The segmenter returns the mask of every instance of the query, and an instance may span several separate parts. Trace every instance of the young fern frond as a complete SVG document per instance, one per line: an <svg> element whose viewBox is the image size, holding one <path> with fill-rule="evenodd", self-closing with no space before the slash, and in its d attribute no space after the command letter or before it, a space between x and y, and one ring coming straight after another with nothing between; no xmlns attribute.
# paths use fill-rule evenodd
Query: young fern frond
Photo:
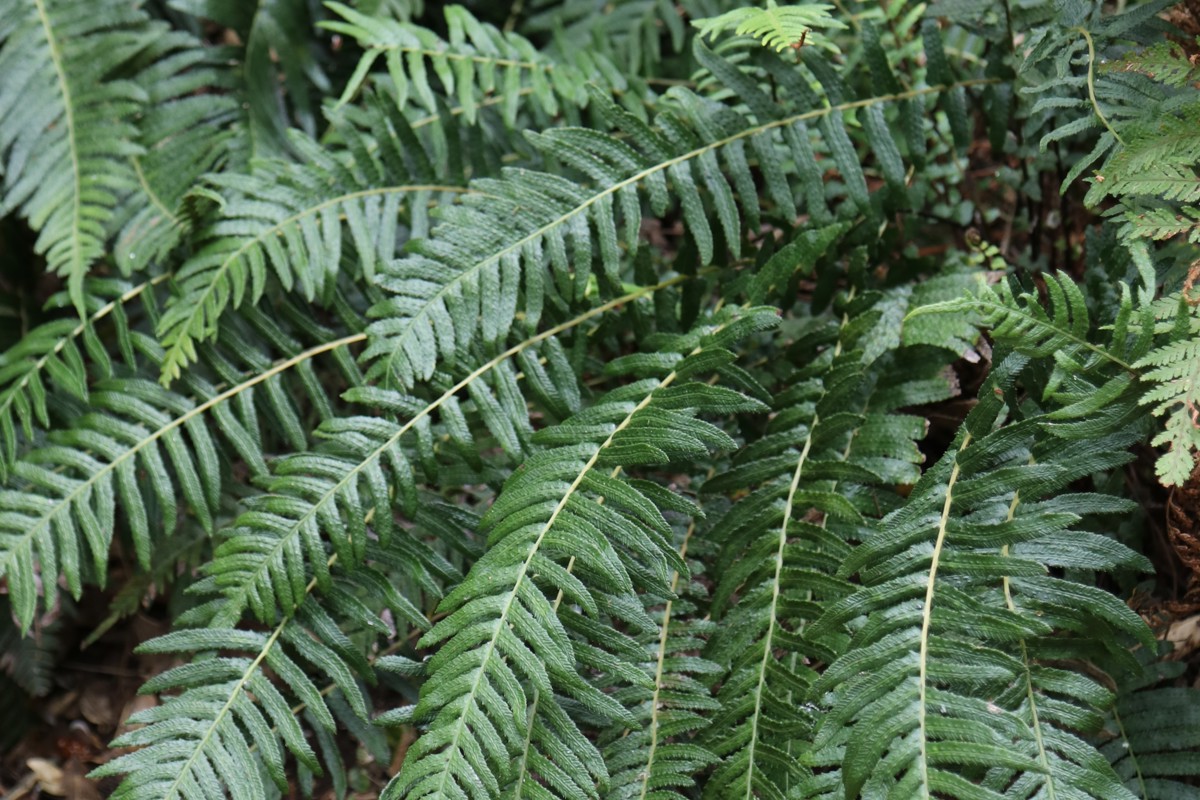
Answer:
<svg viewBox="0 0 1200 800"><path fill-rule="evenodd" d="M104 255L107 229L120 196L136 187L136 178L129 157L140 153L131 117L147 97L134 81L110 77L149 43L145 13L122 0L107 0L85 5L59 0L6 0L0 4L0 17L7 22L0 30L0 74L7 76L0 87L0 156L4 181L0 190L0 212L20 211L38 233L36 251L45 256L49 268L66 279L70 297L80 316L86 315L83 282L91 266Z"/></svg>
<svg viewBox="0 0 1200 800"><path fill-rule="evenodd" d="M1194 470L1196 453L1200 451L1200 340L1196 331L1195 316L1191 306L1181 297L1175 311L1176 328L1183 328L1173 341L1147 352L1133 365L1142 371L1142 382L1147 388L1139 402L1143 405L1151 405L1153 415L1166 420L1162 430L1151 442L1156 445L1167 444L1169 449L1157 461L1157 472L1164 485L1177 486L1186 482Z"/></svg>
<svg viewBox="0 0 1200 800"><path fill-rule="evenodd" d="M196 359L196 344L212 338L226 307L258 302L272 276L287 292L296 289L308 300L330 300L345 250L353 251L366 278L374 274L376 263L393 257L397 241L396 221L403 206L416 235L423 233L424 210L412 211L445 194L463 191L461 187L442 178L403 119L394 114L379 117L378 125L396 125L395 138L382 131L376 140L379 149L370 153L359 136L349 133L350 143L345 154L329 153L299 133L290 139L308 166L303 174L287 162L265 161L253 176L213 176L213 189L203 193L217 205L216 219L195 235L200 247L174 277L175 288L156 330L166 351L161 372L164 386L180 376L184 367Z"/></svg>
<svg viewBox="0 0 1200 800"><path fill-rule="evenodd" d="M706 456L709 450L733 445L725 432L696 418L696 413L758 410L758 401L687 379L697 370L710 370L711 354L751 332L775 325L775 313L751 310L714 321L657 349L675 357L657 360L658 369L636 355L610 363L612 373L656 374L614 390L572 418L537 433L534 442L547 445L510 478L481 523L488 534L488 550L438 608L448 615L422 638L421 646L442 645L426 666L430 679L410 717L429 726L410 750L401 771L383 797L430 798L455 797L477 785L496 797L515 771L527 782L539 783L534 771L510 761L515 754L532 752L525 737L537 736L541 753L567 753L583 744L590 783L604 785L609 777L595 746L572 734L576 723L547 708L566 703L598 718L636 724L629 712L578 674L577 664L612 673L622 659L598 657L627 648L612 619L655 631L644 611L610 601L640 590L664 596L670 567L685 568L669 541L670 531L660 512L660 491L617 477L622 469ZM544 774L541 796L594 797L593 786L558 787ZM580 610L553 607L547 593L557 593ZM646 680L642 672L616 672L625 680Z"/></svg>
<svg viewBox="0 0 1200 800"><path fill-rule="evenodd" d="M691 23L699 29L701 36L713 37L718 34L731 31L737 34L750 36L761 41L764 46L780 51L792 47L797 48L810 43L818 46L833 47L823 31L845 30L848 26L828 13L834 6L822 3L803 3L781 7L773 0L767 0L766 8L740 8L712 18L695 20Z"/></svg>

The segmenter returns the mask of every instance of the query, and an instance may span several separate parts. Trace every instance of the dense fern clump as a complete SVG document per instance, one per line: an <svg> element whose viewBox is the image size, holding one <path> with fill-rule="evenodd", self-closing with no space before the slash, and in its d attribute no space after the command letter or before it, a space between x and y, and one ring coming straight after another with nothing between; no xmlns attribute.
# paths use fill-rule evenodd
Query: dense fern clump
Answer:
<svg viewBox="0 0 1200 800"><path fill-rule="evenodd" d="M163 625L126 655L152 665L140 690L155 699L123 719L88 768L98 790L123 800L310 796L570 800L1200 798L1195 653L1168 644L1169 617L1194 611L1183 569L1200 570L1200 470L1198 52L1169 1L732 3L727 0L536 0L508 5L400 0L139 3L0 0L0 744L16 748L37 704L71 683L54 666L77 646L111 645L137 611ZM1154 539L1164 503L1183 567Z"/></svg>

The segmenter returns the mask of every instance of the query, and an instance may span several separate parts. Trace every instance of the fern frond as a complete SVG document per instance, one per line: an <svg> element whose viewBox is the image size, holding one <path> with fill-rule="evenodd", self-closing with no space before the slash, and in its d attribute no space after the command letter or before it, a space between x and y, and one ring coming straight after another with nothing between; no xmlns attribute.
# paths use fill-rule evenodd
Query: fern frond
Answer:
<svg viewBox="0 0 1200 800"><path fill-rule="evenodd" d="M1183 662L1165 661L1148 665L1142 674L1122 687L1097 739L1098 747L1114 768L1128 791L1139 800L1194 800L1200 796L1200 790L1192 781L1200 770L1200 690L1180 686L1161 686L1163 682L1177 680L1186 667Z"/></svg>
<svg viewBox="0 0 1200 800"><path fill-rule="evenodd" d="M1125 211L1126 231L1128 236L1158 240L1164 240L1183 236L1187 242L1194 244L1200 242L1200 207L1192 206L1184 206L1177 209L1158 208L1142 209L1129 209Z"/></svg>
<svg viewBox="0 0 1200 800"><path fill-rule="evenodd" d="M1160 480L1167 486L1179 486L1188 480L1195 466L1195 455L1200 450L1200 339L1191 334L1150 351L1133 365L1143 371L1141 378L1147 388L1138 403L1152 406L1151 413L1165 420L1163 430L1152 440L1155 445L1168 445L1169 450L1158 459L1156 470ZM1176 318L1187 320L1193 316L1191 307L1181 298Z"/></svg>
<svg viewBox="0 0 1200 800"><path fill-rule="evenodd" d="M435 170L403 120L393 113L389 121L400 129L395 136L384 133L375 140L379 150L372 153L357 145L344 156L329 153L301 134L291 137L292 144L304 157L308 168L300 174L290 162L265 161L253 176L217 174L210 179L214 190L205 193L217 204L217 219L196 234L198 249L174 277L175 290L158 325L158 334L166 350L162 371L164 386L180 376L184 367L196 359L196 345L213 337L225 308L259 300L272 276L286 291L297 289L307 300L329 299L348 244L366 277L373 277L376 262L392 259L397 242L400 208L425 206L432 198L463 190L436 179ZM424 211L409 214L419 227Z"/></svg>
<svg viewBox="0 0 1200 800"><path fill-rule="evenodd" d="M164 30L165 26L157 24L149 46L129 65L147 97L137 123L142 152L129 158L137 179L137 190L124 197L113 216L112 258L123 275L139 272L167 256L195 221L181 208L185 196L207 172L244 162L243 112L229 92L236 82L227 65L227 53L207 46L185 32Z"/></svg>
<svg viewBox="0 0 1200 800"><path fill-rule="evenodd" d="M922 457L914 441L925 433L919 418L887 412L905 401L931 402L953 396L953 388L928 358L915 370L911 361L888 370L892 357L866 360L862 351L851 349L857 340L876 345L865 321L879 313L873 297L846 302L841 325L812 326L802 341L816 345L817 352L793 347L792 356L800 365L776 400L776 414L762 438L739 453L728 471L704 484L703 493L745 493L714 526L710 535L724 545L715 565L722 577L715 588L711 613L721 626L706 654L728 670L721 680L722 711L713 722L708 745L724 758L706 785L706 797L786 797L790 787L812 781L800 753L812 736L815 707L805 702L820 665L831 662L844 643L837 631L820 638L808 632L824 604L853 592L853 586L834 576L864 518L878 515L890 506L886 486L916 482Z"/></svg>
<svg viewBox="0 0 1200 800"><path fill-rule="evenodd" d="M49 392L57 388L81 400L87 399L90 378L86 358L92 358L103 376L112 377L111 362L94 328L97 323L111 316L117 328L119 340L127 343L129 334L127 307L142 303L142 296L167 279L165 275L131 286L123 282L93 280L87 285L85 294L90 314L85 321L66 319L44 323L26 334L18 344L0 356L0 484L7 481L9 468L17 457L19 443L18 424L27 442L35 440L35 426L44 430L52 426L47 399Z"/></svg>
<svg viewBox="0 0 1200 800"><path fill-rule="evenodd" d="M250 510L225 531L208 572L225 597L218 619L222 625L234 625L248 607L264 622L290 612L302 598L296 591L314 574L323 587L328 579L323 541L329 541L346 567L362 562L369 542L360 512L364 505L373 509L373 534L385 543L393 537L393 504L412 515L428 514L418 494L419 475L437 473L432 422L439 414L445 425L445 435L465 457L478 462L478 451L458 395L465 392L479 409L485 427L516 456L526 449L516 430L528 422L524 394L516 388L515 361L524 367L530 391L558 400L547 405L566 416L576 409L579 398L571 385L576 379L554 337L678 281L671 280L652 287L641 288L523 340L475 368L428 403L398 392L369 388L351 391L348 398L404 420L367 415L329 419L316 433L329 444L318 453L290 455L278 461L266 495L248 500ZM548 356L547 368L537 364L539 347ZM494 378L496 391L487 385Z"/></svg>
<svg viewBox="0 0 1200 800"><path fill-rule="evenodd" d="M566 791L511 758L526 751L526 735L536 736L547 754L570 752L575 722L560 733L546 717L570 720L546 709L569 698L589 715L635 723L627 710L578 675L577 662L612 672L589 656L590 649L619 654L623 637L604 619L613 614L635 624L640 616L610 605L606 595L624 596L638 587L664 595L669 565L683 566L667 539L669 530L656 503L637 487L600 469L664 463L680 457L696 458L733 443L721 430L695 418L699 410L755 410L759 404L733 392L711 392L685 378L711 361L704 356L751 331L777 324L775 313L750 311L672 341L664 352L677 354L657 374L613 391L580 414L538 433L534 440L548 445L510 479L481 522L489 537L489 549L439 608L448 615L423 637L421 646L442 645L428 663L429 680L411 717L430 726L409 751L402 770L385 791L384 797L426 798L459 796L475 785L496 797L515 770L529 783L541 781L549 796L590 797L609 777L598 752L584 763L589 782ZM642 358L610 363L610 372L651 371ZM557 592L584 612L557 612L545 592Z"/></svg>
<svg viewBox="0 0 1200 800"><path fill-rule="evenodd" d="M122 0L103 0L86 6L60 0L8 0L0 5L0 16L6 20L0 45L0 73L7 75L0 93L0 154L3 176L0 211L20 210L39 234L36 249L45 256L50 269L67 279L71 299L81 317L86 314L82 282L93 264L105 254L106 230L121 195L137 186L129 158L140 152L131 118L146 100L145 93L132 81L110 77L148 44L145 13Z"/></svg>
<svg viewBox="0 0 1200 800"><path fill-rule="evenodd" d="M697 601L702 593L698 551L709 550L694 535L697 526L692 521L684 535L678 554L689 561L690 585L680 588L681 573L674 571L669 588L677 597L665 601L656 615L658 630L643 634L644 668L652 681L651 685L632 684L615 690L615 698L632 712L639 725L631 731L619 722L599 737L605 763L612 766L606 799L649 798L657 800L683 800L683 793L696 784L697 776L718 760L714 754L693 739L708 727L711 715L720 711L720 705L707 686L722 671L719 665L697 654L717 627L700 616Z"/></svg>
<svg viewBox="0 0 1200 800"><path fill-rule="evenodd" d="M774 0L768 0L765 8L740 8L712 18L693 20L692 24L699 29L701 36L708 37L731 31L736 34L750 36L760 41L766 47L779 51L804 44L812 44L836 51L836 47L827 37L825 31L845 30L848 26L828 13L835 7L824 3L802 3L794 5L779 6Z"/></svg>
<svg viewBox="0 0 1200 800"><path fill-rule="evenodd" d="M171 391L143 378L118 376L99 381L87 392L90 412L49 435L47 444L28 453L11 467L11 479L0 494L0 573L6 577L18 619L28 628L36 609L38 564L43 576L62 574L71 593L78 599L85 575L103 582L118 505L127 522L139 564L148 569L155 538L174 530L179 510L176 486L200 525L211 532L221 489L219 442L202 417L212 409L216 428L229 447L254 467L262 462L259 442L247 429L248 420L228 412L223 403L247 395L250 388L269 383L281 373L313 357L361 339L359 334L322 344L246 376L238 383L220 392L194 375L188 378L199 399ZM140 333L132 340L154 365L161 364L162 351ZM48 604L56 597L58 580L42 580Z"/></svg>
<svg viewBox="0 0 1200 800"><path fill-rule="evenodd" d="M502 116L508 126L515 126L525 88L547 117L558 115L561 102L583 107L588 101L587 85L604 86L615 80L609 88L620 90L626 86L618 71L607 64L595 62L604 57L581 50L574 52L574 63L558 63L539 52L527 39L514 33L506 33L477 20L462 6L449 6L444 10L449 42L422 26L369 16L338 2L327 2L327 6L345 20L323 22L320 26L355 39L366 51L342 95L342 103L354 95L363 84L376 60L383 57L398 106L404 110L412 96L430 113L438 113L438 97L456 99L468 125L475 124L481 100L496 93L502 100ZM429 78L431 71L441 85L436 95Z"/></svg>
<svg viewBox="0 0 1200 800"><path fill-rule="evenodd" d="M267 632L215 627L177 630L140 645L139 653L191 653L193 661L150 678L141 688L141 693L181 692L163 699L162 704L131 715L129 724L142 726L117 738L112 746L140 748L106 763L91 773L92 777L127 775L112 797L123 800L208 798L227 790L235 797L256 798L269 796L262 772L282 792L289 790L284 765L286 751L311 772L321 774L323 769L291 705L299 699L314 731L334 732L339 716L346 725L367 718L367 702L359 681L374 682L374 675L365 657L318 603L305 603ZM336 593L325 597L331 612L360 630L387 631L385 623L367 612L363 604L341 601ZM337 692L327 699L316 680L327 679ZM338 756L324 747L326 760ZM350 597L347 588L340 588L343 597Z"/></svg>
<svg viewBox="0 0 1200 800"><path fill-rule="evenodd" d="M839 568L842 576L858 575L865 587L846 599L832 603L814 627L814 635L833 630L864 614L867 622L855 630L847 650L815 683L815 693L833 691L830 711L823 717L817 747L845 748L840 761L846 795L886 791L909 797L999 797L1012 785L1026 797L1060 771L1083 797L1114 798L1124 795L1108 764L1059 730L1087 727L1087 715L1069 711L1061 702L1082 703L1094 721L1105 697L1080 674L1043 671L1026 680L1027 667L1010 654L1015 641L1043 641L1053 654L1056 628L1114 640L1129 635L1150 646L1154 639L1142 621L1119 600L1092 586L1046 575L1066 558L1075 567L1096 568L1090 560L1047 544L1063 539L1080 514L1123 511L1128 505L1098 496L1063 494L1064 487L1091 468L1080 461L1117 466L1129 458L1112 440L1129 443L1128 431L1064 446L1033 439L1040 418L1002 424L1004 398L1025 359L1016 356L997 366L951 450L921 479L904 508L888 516ZM1030 723L1029 687L1064 695L1046 703L1059 715Z"/></svg>
<svg viewBox="0 0 1200 800"><path fill-rule="evenodd" d="M750 143L780 215L795 217L794 185L814 204L809 210L823 221L829 217L824 181L816 169L805 121L834 119L824 131L841 142L837 164L862 174L840 118L841 112L942 92L940 86L890 96L862 99L782 117L777 110L763 110L755 123L683 91L672 90L680 111L664 115L663 126L656 130L596 95L593 103L629 138L624 140L585 129L558 129L529 137L544 152L591 179L592 186L551 174L507 169L499 178L472 181L473 192L442 211L441 221L428 239L412 243L410 255L381 268L379 285L389 296L372 310L371 343L366 353L369 379L408 386L430 377L439 362L481 341L489 346L506 336L515 322L534 329L546 306L577 304L592 283L593 261L599 260L597 280L606 292L618 285L623 250L637 248L644 195L653 214L662 215L676 201L702 264L713 261L719 242L736 256L741 252L742 218L757 220L761 211L756 193L734 190L755 183L744 149ZM853 193L856 206L869 207L865 179ZM717 225L711 224L705 201L711 202ZM804 87L803 91L818 105L815 93ZM764 109L773 107L764 95Z"/></svg>

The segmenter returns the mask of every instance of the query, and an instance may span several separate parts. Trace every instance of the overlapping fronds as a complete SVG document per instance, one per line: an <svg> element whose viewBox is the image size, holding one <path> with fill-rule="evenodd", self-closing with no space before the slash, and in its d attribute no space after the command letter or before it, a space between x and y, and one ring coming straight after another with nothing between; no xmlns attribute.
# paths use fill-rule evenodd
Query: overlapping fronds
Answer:
<svg viewBox="0 0 1200 800"><path fill-rule="evenodd" d="M400 115L380 113L374 120L370 147L365 133L345 129L348 144L345 153L328 152L303 135L295 134L290 142L304 156L305 168L286 161L263 161L253 175L215 175L204 194L216 207L213 220L195 233L197 250L174 277L175 290L156 329L166 351L161 376L165 385L180 376L184 367L196 359L196 344L213 337L224 309L258 301L272 279L285 290L294 290L309 300L329 302L347 251L357 256L356 266L368 280L374 275L377 263L391 259L404 233L422 234L426 212L412 212L448 192L460 191L460 184L448 183ZM398 227L402 212L414 230Z"/></svg>
<svg viewBox="0 0 1200 800"><path fill-rule="evenodd" d="M7 480L8 469L17 457L22 433L26 441L34 441L36 428L46 429L51 426L49 395L55 388L86 401L90 379L88 359L95 359L95 366L105 378L111 376L112 362L96 332L98 322L110 319L116 327L118 339L123 343L123 355L133 358L128 346L130 312L140 316L144 293L153 293L154 285L162 282L163 277L132 285L123 282L94 280L86 285L85 293L89 314L86 320L62 319L42 324L32 330L15 346L0 356L0 482Z"/></svg>
<svg viewBox="0 0 1200 800"><path fill-rule="evenodd" d="M1046 642L1046 659L1056 658L1056 633L1101 630L1153 642L1146 625L1120 601L1095 586L1049 575L1050 567L1102 568L1105 561L1057 544L1080 535L1068 533L1080 514L1126 510L1126 502L1064 491L1071 481L1086 471L1117 466L1129 458L1103 437L1064 445L1036 440L1040 417L1005 422L1005 397L1025 359L1016 355L998 365L950 450L920 481L903 508L887 516L838 568L843 577L857 575L864 588L830 605L811 633L825 635L866 614L866 623L852 631L847 651L816 680L816 693L831 692L816 746L837 748L845 795L882 792L914 797L1000 797L1013 786L1023 798L1058 780L1085 797L1110 798L1125 796L1107 762L1062 731L1096 726L1106 696L1085 673L1037 668L1011 654L1016 642ZM1127 431L1117 430L1109 438L1128 441Z"/></svg>
<svg viewBox="0 0 1200 800"><path fill-rule="evenodd" d="M776 325L775 313L752 309L663 343L657 352L667 358L644 359L635 354L610 363L609 372L650 375L611 392L580 413L535 435L535 442L546 446L510 478L481 523L488 536L488 550L438 608L448 615L422 638L422 646L442 644L426 666L430 679L410 717L427 725L384 797L426 798L484 794L496 797L511 780L540 787L539 797L593 797L610 776L598 752L561 709L577 706L590 715L637 724L627 710L578 674L582 666L645 683L644 672L620 669L623 652L638 646L612 627L614 620L653 631L657 629L641 609L613 601L642 589L664 597L670 568L684 569L660 510L661 492L628 481L619 474L632 467L705 457L711 449L731 447L729 436L695 414L758 410L759 401L688 378L711 369L712 356L747 333Z"/></svg>
<svg viewBox="0 0 1200 800"><path fill-rule="evenodd" d="M410 386L431 376L437 364L480 341L492 345L506 335L516 320L533 329L546 308L576 304L596 278L605 293L619 284L623 253L637 246L644 202L657 217L678 206L701 264L708 264L724 250L741 254L744 222L757 229L763 213L747 151L752 152L765 184L769 211L791 220L797 212L796 193L803 194L808 212L824 222L830 218L826 187L815 166L807 120L818 120L846 180L846 192L858 209L871 208L866 182L840 114L852 108L869 109L898 97L867 98L825 108L804 81L791 81L795 92L811 101L806 112L786 116L757 87L746 97L757 122L681 89L671 89L672 108L654 128L596 94L593 103L627 139L587 129L565 128L529 135L539 149L587 178L587 184L555 174L513 169L470 184L473 192L444 210L430 238L413 242L408 256L381 268L379 284L389 296L372 310L369 378ZM933 87L906 93L913 98L940 91Z"/></svg>
<svg viewBox="0 0 1200 800"><path fill-rule="evenodd" d="M1127 790L1139 800L1188 800L1200 796L1200 789L1188 781L1200 772L1200 690L1174 685L1186 668L1183 662L1164 661L1147 665L1141 674L1124 683L1113 707L1106 717L1103 729L1096 738L1100 750L1112 765Z"/></svg>
<svg viewBox="0 0 1200 800"><path fill-rule="evenodd" d="M559 114L562 103L583 107L589 100L588 85L603 86L613 90L625 89L624 77L601 56L580 48L570 54L571 61L556 61L539 52L526 38L513 33L506 33L476 19L465 7L454 5L445 8L448 42L432 31L414 24L368 16L343 4L330 1L328 6L344 20L323 22L321 26L355 39L366 51L343 94L343 101L357 92L380 57L384 58L390 87L401 110L407 107L411 97L430 113L438 113L440 100L455 99L468 124L475 123L481 101L494 94L502 99L501 112L507 125L514 126L527 94L548 118ZM431 84L431 72L438 82L437 91Z"/></svg>
<svg viewBox="0 0 1200 800"><path fill-rule="evenodd" d="M387 634L389 626L354 598L353 586L340 582L323 597L323 604L305 603L267 632L209 626L177 630L140 645L139 652L190 654L195 660L157 675L142 686L142 693L179 692L153 707L134 714L128 723L140 726L116 739L113 746L139 748L99 767L91 776L127 775L112 797L133 800L140 798L209 798L229 790L233 797L255 798L268 797L268 788L289 791L285 760L289 752L301 769L316 774L343 769L334 734L338 722L358 728L369 712L361 681L375 682L371 664L329 614L353 630ZM320 755L313 749L292 705L298 700L303 704L304 718L320 746ZM318 681L328 682L335 692L327 697Z"/></svg>
<svg viewBox="0 0 1200 800"><path fill-rule="evenodd" d="M3 182L0 213L18 209L38 233L37 250L45 256L49 268L67 279L71 298L81 316L85 313L83 281L93 264L105 254L106 231L120 196L137 185L130 158L140 152L131 118L147 97L136 82L113 76L149 42L145 15L133 5L117 0L85 4L52 0L6 0L0 7L0 71L5 77L0 88L0 160Z"/></svg>
<svg viewBox="0 0 1200 800"><path fill-rule="evenodd" d="M38 595L43 592L51 605L57 595L59 574L74 597L79 597L85 579L103 583L119 507L140 565L148 569L154 544L173 531L183 503L200 525L211 532L222 489L222 449L244 460L252 472L264 472L261 431L251 389L262 386L264 409L276 425L299 419L294 407L300 397L278 385L278 375L316 356L362 338L356 335L324 342L273 364L234 329L229 330L230 344L241 345L236 359L225 358L237 380L220 390L196 373L187 376L187 393L169 390L124 368L94 382L85 393L88 411L48 433L45 442L13 463L0 502L0 575L6 577L16 616L27 629L33 619ZM156 369L163 359L162 349L143 333L128 330L124 335L131 357ZM273 322L262 320L264 333L286 348L288 341ZM324 399L324 387L312 381L300 384L319 402ZM293 447L304 448L306 439L298 420L289 427L302 431L290 441ZM238 400L238 413L231 412L225 402Z"/></svg>
<svg viewBox="0 0 1200 800"><path fill-rule="evenodd" d="M439 515L451 525L455 513L420 496L420 482L437 479L448 456L470 471L483 470L475 434L481 431L516 459L526 451L530 432L526 396L545 402L549 412L564 419L580 407L577 379L556 336L660 289L662 285L638 289L516 343L456 380L442 375L446 389L431 400L375 387L352 390L345 397L358 404L364 414L329 418L315 432L326 444L314 452L287 456L274 464L266 494L247 499L248 511L219 536L222 540L207 571L224 598L217 617L223 625L234 625L247 608L265 622L291 612L304 597L298 590L314 575L323 588L328 580L326 541L345 567L362 563L372 538L386 545L395 535L394 507L432 530ZM433 558L429 553L414 551L415 563ZM446 440L450 446L435 454L435 442ZM518 387L518 370L525 383ZM385 415L366 414L367 408Z"/></svg>

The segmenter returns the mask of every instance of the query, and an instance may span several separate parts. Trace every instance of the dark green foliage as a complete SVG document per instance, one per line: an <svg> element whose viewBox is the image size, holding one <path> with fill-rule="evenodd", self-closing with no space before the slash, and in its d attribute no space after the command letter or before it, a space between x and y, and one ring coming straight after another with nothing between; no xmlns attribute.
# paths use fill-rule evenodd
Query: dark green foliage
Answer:
<svg viewBox="0 0 1200 800"><path fill-rule="evenodd" d="M1163 444L1161 481L1187 485L1200 441L1194 245L1200 216L1197 73L1185 45L1163 39L1165 2L1001 2L736 4L722 0L532 0L526 4L181 0L139 3L0 0L0 209L15 256L0 253L4 349L0 364L0 726L11 736L56 685L76 601L111 600L88 646L135 611L168 609L171 630L138 650L175 660L142 686L159 703L134 715L93 777L120 780L117 799L381 795L388 799L680 800L1198 798L1194 692L1126 601L1128 591L1168 593L1149 579L1162 553L1137 538L1139 514L1157 503L1138 455ZM1057 185L1099 213L1041 196Z"/></svg>

